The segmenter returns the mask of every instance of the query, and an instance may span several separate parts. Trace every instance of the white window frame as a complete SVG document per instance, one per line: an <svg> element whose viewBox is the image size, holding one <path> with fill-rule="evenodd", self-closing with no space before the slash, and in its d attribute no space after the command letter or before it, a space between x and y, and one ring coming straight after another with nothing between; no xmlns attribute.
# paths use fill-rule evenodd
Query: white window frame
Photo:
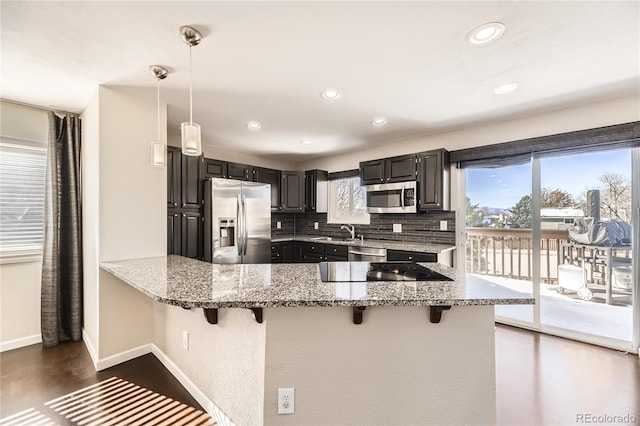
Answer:
<svg viewBox="0 0 640 426"><path fill-rule="evenodd" d="M37 261L41 259L43 252L43 243L37 244L27 244L8 246L0 245L0 264L14 263L32 261ZM44 166L46 169L47 142L27 139L23 139L6 136L0 136L0 155L3 155L1 150L11 149L26 152L38 152L44 154ZM41 191L44 199L44 185ZM41 233L44 234L44 228Z"/></svg>
<svg viewBox="0 0 640 426"><path fill-rule="evenodd" d="M329 181L328 190L328 208L327 223L332 224L370 224L370 215L366 210L366 206L355 207L355 191L352 190L354 180L357 180L358 186L361 179L357 176L353 177ZM340 181L344 181L346 180L350 181L350 215L340 215L337 211L337 186ZM365 186L359 186L359 191L366 191ZM366 195L362 198L366 200Z"/></svg>

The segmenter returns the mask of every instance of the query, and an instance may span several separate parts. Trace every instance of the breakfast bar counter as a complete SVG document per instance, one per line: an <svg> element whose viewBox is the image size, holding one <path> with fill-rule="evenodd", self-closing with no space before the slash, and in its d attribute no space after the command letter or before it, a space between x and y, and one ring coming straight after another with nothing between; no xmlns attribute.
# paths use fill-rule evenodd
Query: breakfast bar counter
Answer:
<svg viewBox="0 0 640 426"><path fill-rule="evenodd" d="M533 304L533 295L519 293L481 280L467 281L453 269L437 263L416 264L432 270L431 281L331 281L319 272L324 264L212 264L173 255L101 263L101 295L120 294L139 305L145 313L133 311L123 303L101 308L110 311L111 322L102 322L100 327L118 334L129 328L144 330L155 355L180 379L220 425L341 425L345 424L394 425L416 424L493 425L496 421L494 304ZM293 414L280 414L279 389L294 389L295 406ZM336 268L349 274L365 266L357 262L337 262ZM132 347L133 353L143 349Z"/></svg>
<svg viewBox="0 0 640 426"><path fill-rule="evenodd" d="M317 264L212 264L175 255L101 263L101 268L159 302L186 308L254 308L279 307L383 306L485 305L508 304L533 304L533 297L483 281L468 283L456 277L457 273L455 269L436 263L423 263L430 269L451 279L451 281L408 281L322 282ZM343 262L344 267L360 262Z"/></svg>

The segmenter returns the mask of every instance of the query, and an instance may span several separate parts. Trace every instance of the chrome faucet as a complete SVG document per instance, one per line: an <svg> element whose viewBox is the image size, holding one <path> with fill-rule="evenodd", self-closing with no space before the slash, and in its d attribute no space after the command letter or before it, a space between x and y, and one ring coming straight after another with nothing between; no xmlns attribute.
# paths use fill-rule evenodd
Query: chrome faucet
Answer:
<svg viewBox="0 0 640 426"><path fill-rule="evenodd" d="M340 229L344 229L348 231L350 234L352 240L356 239L355 238L355 226L353 225L341 225Z"/></svg>

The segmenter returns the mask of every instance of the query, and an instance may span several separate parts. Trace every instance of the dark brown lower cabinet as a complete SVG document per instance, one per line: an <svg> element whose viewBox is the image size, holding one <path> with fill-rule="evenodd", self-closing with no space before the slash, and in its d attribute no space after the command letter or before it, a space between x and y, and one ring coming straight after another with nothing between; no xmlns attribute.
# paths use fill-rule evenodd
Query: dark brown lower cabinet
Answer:
<svg viewBox="0 0 640 426"><path fill-rule="evenodd" d="M302 262L307 263L318 263L324 261L344 261L348 260L348 246L344 245L326 244L319 243L303 242L302 245Z"/></svg>
<svg viewBox="0 0 640 426"><path fill-rule="evenodd" d="M202 235L203 229L202 215L199 211L189 212L182 211L181 216L181 235L182 251L181 255L187 257L195 259L203 259Z"/></svg>
<svg viewBox="0 0 640 426"><path fill-rule="evenodd" d="M182 215L178 212L169 210L167 217L167 254L172 254L181 255L182 251L181 225L181 221Z"/></svg>
<svg viewBox="0 0 640 426"><path fill-rule="evenodd" d="M271 244L271 263L297 263L301 262L302 256L302 247L301 243L292 241L286 241L282 242L275 242Z"/></svg>

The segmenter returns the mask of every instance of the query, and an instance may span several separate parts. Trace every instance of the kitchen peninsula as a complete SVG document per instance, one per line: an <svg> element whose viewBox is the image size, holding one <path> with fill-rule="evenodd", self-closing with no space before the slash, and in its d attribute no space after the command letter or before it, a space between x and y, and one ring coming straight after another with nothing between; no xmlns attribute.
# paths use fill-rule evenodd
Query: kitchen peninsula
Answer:
<svg viewBox="0 0 640 426"><path fill-rule="evenodd" d="M322 282L317 264L211 264L174 255L160 257L101 263L101 268L155 301L153 344L178 367L213 404L204 408L223 413L236 424L495 424L495 365L493 304L533 304L533 298L480 280L471 282L456 278L455 269L435 263L422 264L452 281L352 282ZM295 388L295 414L277 415L277 388ZM172 342L186 326L192 332L188 351Z"/></svg>

